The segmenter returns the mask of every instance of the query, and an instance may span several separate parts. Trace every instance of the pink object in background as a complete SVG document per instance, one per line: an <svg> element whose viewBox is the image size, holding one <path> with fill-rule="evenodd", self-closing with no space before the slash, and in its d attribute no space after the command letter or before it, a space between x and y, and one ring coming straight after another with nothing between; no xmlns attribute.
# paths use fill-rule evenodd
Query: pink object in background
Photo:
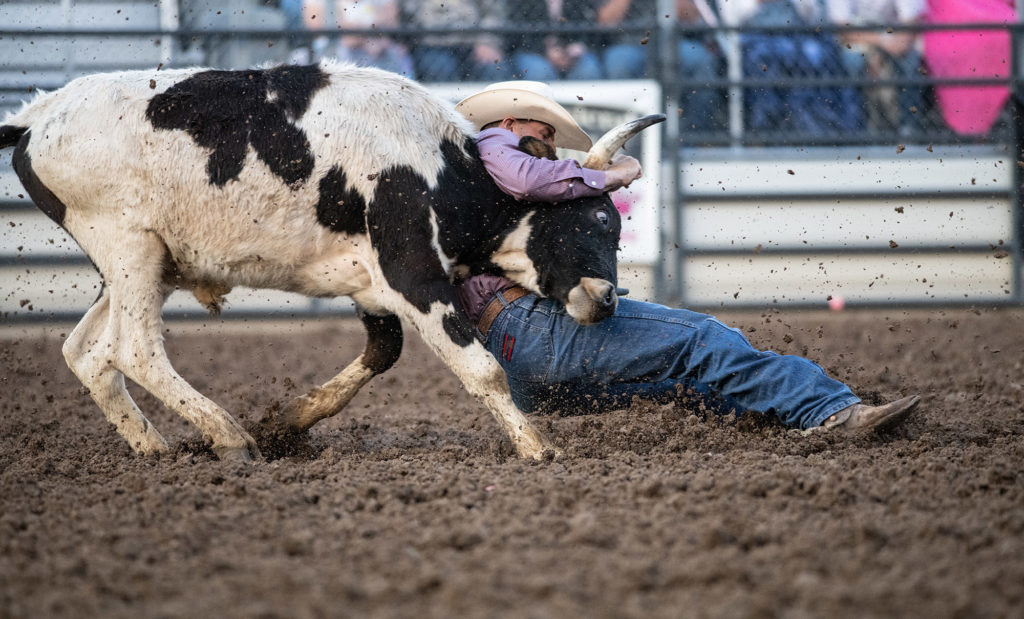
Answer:
<svg viewBox="0 0 1024 619"><path fill-rule="evenodd" d="M828 304L829 308L833 311L840 311L844 309L845 305L845 301L841 296L837 295L832 295L828 300Z"/></svg>
<svg viewBox="0 0 1024 619"><path fill-rule="evenodd" d="M955 31L932 31L924 34L924 54L931 76L942 78L979 78L1008 77L1010 65L1010 38L1007 30ZM982 134L988 132L1010 94L1006 86L941 86L936 89L938 105L947 124L955 131L962 134ZM1012 0L928 0L927 22L938 24L947 23L1016 23L1016 14Z"/></svg>

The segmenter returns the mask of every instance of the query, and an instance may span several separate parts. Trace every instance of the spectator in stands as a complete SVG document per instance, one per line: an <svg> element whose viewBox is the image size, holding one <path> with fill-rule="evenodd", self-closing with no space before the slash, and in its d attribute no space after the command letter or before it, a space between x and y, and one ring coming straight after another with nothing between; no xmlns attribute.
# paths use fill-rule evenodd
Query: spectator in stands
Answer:
<svg viewBox="0 0 1024 619"><path fill-rule="evenodd" d="M645 77L648 69L649 56L646 35L638 32L619 33L602 37L600 46L603 50L603 62L606 77L612 79L639 79ZM601 26L621 28L632 23L639 23L645 20L650 20L655 14L655 0L608 0L597 8L597 24Z"/></svg>
<svg viewBox="0 0 1024 619"><path fill-rule="evenodd" d="M879 30L846 32L838 35L843 46L842 60L847 75L856 78L885 78L889 74L898 79L918 79L922 65L922 55L917 46L917 32L895 29L891 32ZM828 18L838 25L876 25L896 28L917 23L924 17L926 0L827 0ZM870 97L866 91L869 119L877 119L874 124L884 129L897 125L901 133L911 133L920 129L920 114L923 109L923 90L920 86L902 85L897 87L895 101L887 102L880 96L885 90L872 89ZM892 105L898 108L893 114Z"/></svg>
<svg viewBox="0 0 1024 619"><path fill-rule="evenodd" d="M1011 56L1010 35L1005 29L970 31L929 31L924 34L924 55L931 75L937 78L1008 77L1011 65L1008 60ZM991 128L1009 97L1009 89L1006 85L969 86L940 86L936 88L936 101L946 123L957 133L971 135L984 134ZM986 23L1011 24L1017 21L1013 0L928 0L927 22L936 23Z"/></svg>
<svg viewBox="0 0 1024 619"><path fill-rule="evenodd" d="M691 82L709 82L718 78L723 64L720 49L712 37L682 36L678 44L678 59L681 78L692 84L684 85L680 93L680 105L682 109L681 124L684 130L707 131L722 127L724 97L721 90L702 86ZM704 0L676 0L677 18L681 24L696 26L702 25L717 26L719 22L710 5Z"/></svg>
<svg viewBox="0 0 1024 619"><path fill-rule="evenodd" d="M800 23L820 21L824 19L821 2L826 0L784 0L780 3L776 0L717 0L716 5L719 16L724 24L732 26L742 25L752 20L762 21L754 16L760 11L765 10L764 5L777 4L785 4L791 6L795 12ZM694 3L699 7L701 2Z"/></svg>
<svg viewBox="0 0 1024 619"><path fill-rule="evenodd" d="M302 10L303 0L281 0L279 6L284 18L284 28L292 31L304 29ZM303 43L299 38L302 35L290 35L286 38L290 49L294 49Z"/></svg>
<svg viewBox="0 0 1024 619"><path fill-rule="evenodd" d="M512 66L507 62L501 37L491 34L474 32L475 29L499 27L506 25L505 2L488 0L403 0L403 13L406 17L405 21L419 28L452 29L457 31L447 34L429 34L412 42L414 62L419 79L429 82L508 80L512 75Z"/></svg>
<svg viewBox="0 0 1024 619"><path fill-rule="evenodd" d="M824 22L826 18L818 0L733 0L720 4L724 20L728 14L729 23L751 26L776 27L807 26L807 31L793 32L752 31L741 35L741 60L744 78L762 80L766 85L747 88L744 97L747 127L751 132L768 131L774 132L793 131L814 135L833 134L862 128L863 120L862 104L855 89L850 87L808 85L799 81L841 76L843 72L840 51L834 36L811 28ZM778 85L789 80L792 85Z"/></svg>
<svg viewBox="0 0 1024 619"><path fill-rule="evenodd" d="M723 64L719 48L712 37L682 36L678 45L678 57L680 76L688 84L683 86L679 94L683 129L698 131L709 131L722 126L724 94L718 89L703 87L698 83L716 80ZM649 58L648 48L637 34L606 37L604 44L604 59L605 77L612 79L636 79L645 75ZM608 0L598 10L597 18L600 25L614 26L637 21L655 14L656 5L652 0ZM717 25L718 21L706 0L676 0L677 17L682 25Z"/></svg>
<svg viewBox="0 0 1024 619"><path fill-rule="evenodd" d="M282 3L281 8L285 15L286 26L290 25L313 31L318 31L331 29L334 22L334 6L325 0L291 0L286 3ZM306 64L315 62L325 55L329 54L328 48L331 47L331 38L325 35L317 35L305 40L296 41L296 46L290 54L290 62L294 64Z"/></svg>
<svg viewBox="0 0 1024 619"><path fill-rule="evenodd" d="M326 56L364 66L374 66L415 78L411 57L405 46L386 36L343 35L334 40L325 36L314 38L310 50L299 50L291 56L293 61L301 63L315 61ZM399 8L396 0L303 0L302 5L303 24L310 30L334 28L347 29L368 29L376 27L393 28L399 26Z"/></svg>
<svg viewBox="0 0 1024 619"><path fill-rule="evenodd" d="M533 80L552 81L561 79L578 80L596 80L604 77L600 59L590 43L598 42L595 37L576 34L555 34L538 31L542 29L567 25L595 25L598 19L596 3L588 0L523 0L514 4L510 17L514 23L533 27L537 32L523 35L514 47L513 55L517 75Z"/></svg>

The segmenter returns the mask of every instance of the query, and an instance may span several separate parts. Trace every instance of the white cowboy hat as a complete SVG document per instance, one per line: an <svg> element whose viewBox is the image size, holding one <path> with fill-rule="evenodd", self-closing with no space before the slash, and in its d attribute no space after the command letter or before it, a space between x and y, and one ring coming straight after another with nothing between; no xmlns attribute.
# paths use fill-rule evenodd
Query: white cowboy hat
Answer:
<svg viewBox="0 0 1024 619"><path fill-rule="evenodd" d="M550 86L542 82L521 80L495 83L487 86L484 90L466 98L457 104L456 109L480 130L484 125L510 117L544 122L555 129L554 142L556 147L578 150L586 152L592 147L592 140L579 126L569 113L555 101Z"/></svg>

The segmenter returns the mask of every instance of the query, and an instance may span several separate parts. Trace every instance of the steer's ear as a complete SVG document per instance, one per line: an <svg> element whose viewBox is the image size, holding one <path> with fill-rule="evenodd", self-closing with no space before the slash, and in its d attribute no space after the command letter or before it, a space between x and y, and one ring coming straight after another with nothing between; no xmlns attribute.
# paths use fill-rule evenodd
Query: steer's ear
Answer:
<svg viewBox="0 0 1024 619"><path fill-rule="evenodd" d="M520 139L519 146L519 150L538 158L544 158L554 160L558 159L555 149L546 143L538 139L531 136L524 136Z"/></svg>
<svg viewBox="0 0 1024 619"><path fill-rule="evenodd" d="M470 277L472 273L468 265L460 264L453 266L449 274L449 280L452 285L458 285Z"/></svg>

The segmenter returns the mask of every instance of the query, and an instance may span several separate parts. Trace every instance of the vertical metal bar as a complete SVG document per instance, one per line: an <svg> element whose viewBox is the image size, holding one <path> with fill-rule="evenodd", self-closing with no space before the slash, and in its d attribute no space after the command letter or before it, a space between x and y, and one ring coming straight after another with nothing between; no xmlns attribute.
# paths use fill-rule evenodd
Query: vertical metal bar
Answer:
<svg viewBox="0 0 1024 619"><path fill-rule="evenodd" d="M166 67L170 66L173 58L174 46L175 37L168 33L179 30L178 0L160 0L159 13L159 20L160 28L164 33L160 39L160 62Z"/></svg>
<svg viewBox="0 0 1024 619"><path fill-rule="evenodd" d="M659 20L658 36L659 74L657 78L661 84L664 109L668 117L663 129L662 152L662 170L669 173L661 175L659 230L660 257L655 265L654 278L654 296L660 303L677 302L681 297L681 283L679 250L673 247L679 243L681 218L679 210L682 206L678 180L680 140L679 119L677 112L679 105L679 64L677 56L678 45L677 18L675 0L658 0L658 15L666 17ZM668 209L666 218L664 209ZM670 236L665 233L670 230Z"/></svg>
<svg viewBox="0 0 1024 619"><path fill-rule="evenodd" d="M64 82L70 81L73 78L75 69L74 56L75 45L78 37L72 36L71 37L58 39L57 45L63 47L64 55ZM61 0L60 4L62 17L63 27L66 30L71 30L73 26L73 8L74 0Z"/></svg>
<svg viewBox="0 0 1024 619"><path fill-rule="evenodd" d="M1024 91L1021 84L1023 62L1020 58L1020 53L1024 52L1020 47L1021 38L1020 23L1010 26L1011 45L1009 62L1010 66L1009 76L1010 100L1012 119L1012 147L1015 157L1012 167L1012 185L1010 195L1011 199L1013 232L1015 236L1014 241L1012 285L1011 291L1014 302L1018 304L1024 304L1024 187L1024 172L1021 168L1024 157L1024 112Z"/></svg>
<svg viewBox="0 0 1024 619"><path fill-rule="evenodd" d="M743 134L743 88L733 85L743 80L740 35L737 30L732 30L724 37L726 44L725 52L727 64L728 78L730 82L728 104L729 126L729 133L733 148L740 147Z"/></svg>

